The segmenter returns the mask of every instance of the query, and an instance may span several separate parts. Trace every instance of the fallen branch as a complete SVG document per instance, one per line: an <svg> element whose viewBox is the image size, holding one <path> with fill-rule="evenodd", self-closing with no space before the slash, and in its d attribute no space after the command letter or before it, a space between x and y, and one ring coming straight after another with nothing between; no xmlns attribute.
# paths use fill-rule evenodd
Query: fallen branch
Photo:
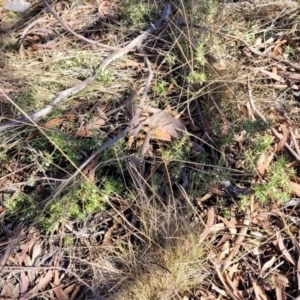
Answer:
<svg viewBox="0 0 300 300"><path fill-rule="evenodd" d="M147 81L140 104L135 113L129 125L120 133L112 139L107 142L103 145L90 156L66 181L62 183L53 195L45 206L43 212L46 210L47 206L51 203L51 199L54 199L79 173L87 179L87 177L83 174L82 170L93 160L100 154L107 149L124 137L128 132L133 131L134 134L136 128L140 126L138 122L141 111L148 92L153 75L150 64L149 60L145 57L145 62L147 66L149 71L149 75ZM110 56L101 63L100 68L104 70L108 65L108 64L129 52L131 50L136 47L140 47L142 42L146 39L147 35L160 28L167 17L170 13L170 5L166 5L161 18L145 32L136 38L124 48L118 51L114 54Z"/></svg>
<svg viewBox="0 0 300 300"><path fill-rule="evenodd" d="M14 127L22 125L29 125L28 121L35 125L35 122L52 112L53 109L58 105L65 99L75 94L83 89L95 79L95 78L96 77L92 76L86 79L78 84L77 84L71 88L65 90L59 93L57 97L49 104L38 112L28 115L24 112L22 117L16 120L2 124L0 126L0 132L2 132ZM2 90L0 90L1 92L12 105L14 105L19 111L20 109L15 102L8 97L7 96Z"/></svg>
<svg viewBox="0 0 300 300"><path fill-rule="evenodd" d="M99 42L88 39L85 37L77 33L73 30L59 17L55 11L50 5L47 0L43 0L44 3L49 10L53 16L66 30L79 39L91 44L92 44L105 48L113 50L115 50L118 48L114 47L108 46Z"/></svg>
<svg viewBox="0 0 300 300"><path fill-rule="evenodd" d="M44 117L49 114L53 110L55 106L59 105L63 100L85 88L88 84L92 83L95 79L95 74L94 74L76 85L59 93L58 95L51 103L41 110L37 112L30 115L24 114L24 116L16 120L9 122L0 125L0 133L14 127L22 125L28 125L27 123L29 120L34 126L34 122ZM152 24L148 29L133 40L126 46L119 49L113 54L108 57L100 64L99 69L105 70L109 64L131 51L135 48L140 46L144 40L149 36L147 35L154 33L157 29L161 29L164 22L170 13L170 6L171 5L167 4L164 9L164 10L160 19L156 21L154 25ZM9 100L15 107L16 105L13 101Z"/></svg>

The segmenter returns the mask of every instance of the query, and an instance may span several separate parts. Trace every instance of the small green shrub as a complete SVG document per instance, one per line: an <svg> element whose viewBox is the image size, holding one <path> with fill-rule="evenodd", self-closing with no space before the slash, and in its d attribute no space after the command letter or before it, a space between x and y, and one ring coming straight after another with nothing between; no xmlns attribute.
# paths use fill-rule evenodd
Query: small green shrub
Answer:
<svg viewBox="0 0 300 300"><path fill-rule="evenodd" d="M257 184L253 187L254 193L259 202L265 203L271 200L281 203L286 201L290 199L291 195L291 190L289 184L289 178L295 175L295 170L287 167L287 159L283 156L279 156L275 162L272 165L266 179L264 183Z"/></svg>

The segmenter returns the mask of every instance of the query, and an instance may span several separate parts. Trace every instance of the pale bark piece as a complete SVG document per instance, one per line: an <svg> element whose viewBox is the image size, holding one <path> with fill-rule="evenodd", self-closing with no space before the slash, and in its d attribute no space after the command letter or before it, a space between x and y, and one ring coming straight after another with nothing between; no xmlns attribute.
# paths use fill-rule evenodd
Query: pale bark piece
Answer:
<svg viewBox="0 0 300 300"><path fill-rule="evenodd" d="M4 6L5 9L10 10L16 12L24 12L32 6L31 3L21 0L14 0L7 2Z"/></svg>
<svg viewBox="0 0 300 300"><path fill-rule="evenodd" d="M29 282L29 280L25 273L26 272L22 272L21 275L20 290L21 294L19 300L26 300L26 294L28 290Z"/></svg>

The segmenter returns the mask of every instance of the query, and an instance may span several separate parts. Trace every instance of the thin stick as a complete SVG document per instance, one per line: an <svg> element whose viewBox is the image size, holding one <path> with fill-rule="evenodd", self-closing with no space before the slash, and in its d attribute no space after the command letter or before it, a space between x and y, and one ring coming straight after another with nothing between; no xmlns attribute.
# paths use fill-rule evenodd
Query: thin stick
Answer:
<svg viewBox="0 0 300 300"><path fill-rule="evenodd" d="M83 89L89 84L94 81L95 77L96 76L91 76L86 79L78 84L74 85L74 86L59 93L52 102L45 107L39 111L29 115L26 115L26 114L22 117L16 120L2 124L0 126L0 132L2 132L14 127L22 125L29 125L28 122L29 121L35 125L34 122L35 122L44 117L53 111L53 109L57 106L65 99L75 94ZM16 105L11 99L6 97L11 103L19 109Z"/></svg>
<svg viewBox="0 0 300 300"><path fill-rule="evenodd" d="M119 48L108 46L106 45L92 40L88 39L81 35L77 33L73 30L59 17L55 11L50 5L47 0L43 0L44 3L47 7L56 20L69 32L73 35L79 39L84 41L88 43L103 47L108 49L115 50Z"/></svg>

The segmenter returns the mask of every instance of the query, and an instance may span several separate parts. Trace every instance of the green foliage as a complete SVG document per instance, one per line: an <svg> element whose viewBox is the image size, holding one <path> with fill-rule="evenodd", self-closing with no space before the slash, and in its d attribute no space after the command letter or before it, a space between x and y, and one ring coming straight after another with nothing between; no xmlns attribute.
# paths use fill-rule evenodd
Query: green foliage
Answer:
<svg viewBox="0 0 300 300"><path fill-rule="evenodd" d="M96 77L97 81L101 82L104 85L108 85L112 83L114 79L112 74L107 70L99 69L97 69L96 73Z"/></svg>
<svg viewBox="0 0 300 300"><path fill-rule="evenodd" d="M72 237L68 236L67 235L64 239L63 244L65 248L67 248L72 247L74 243L74 239Z"/></svg>
<svg viewBox="0 0 300 300"><path fill-rule="evenodd" d="M227 201L225 198L220 197L217 202L222 214L224 218L229 219L230 219L231 215L231 211Z"/></svg>
<svg viewBox="0 0 300 300"><path fill-rule="evenodd" d="M195 57L197 64L201 65L199 66L204 66L206 63L205 53L204 44L201 43L197 46L196 51L196 57Z"/></svg>
<svg viewBox="0 0 300 300"><path fill-rule="evenodd" d="M251 139L247 150L245 150L243 155L244 157L245 163L245 167L249 170L253 170L254 172L254 166L256 165L257 161L262 153L269 150L271 148L273 141L273 137L269 135L265 135L255 134L255 136Z"/></svg>
<svg viewBox="0 0 300 300"><path fill-rule="evenodd" d="M240 196L240 198L238 202L239 206L239 208L243 211L248 207L250 202L250 198L249 195L242 195L244 196Z"/></svg>
<svg viewBox="0 0 300 300"><path fill-rule="evenodd" d="M145 26L146 22L145 21L146 17L150 14L149 10L149 6L140 1L134 0L123 0L122 2L123 6L122 11L122 21L125 26L128 27L140 28Z"/></svg>
<svg viewBox="0 0 300 300"><path fill-rule="evenodd" d="M263 132L271 128L271 121L267 121L267 122L264 121L260 118L258 118L253 121L249 120L247 120L243 121L239 126L241 130L245 130L248 136L251 136L259 132Z"/></svg>
<svg viewBox="0 0 300 300"><path fill-rule="evenodd" d="M259 118L258 118L254 120L244 120L239 124L235 126L231 126L229 129L229 133L222 137L220 140L221 145L226 145L231 142L235 134L244 134L244 140L251 141L251 145L253 142L258 148L262 141L262 148L266 147L272 143L270 135L264 136L260 134L264 132L271 128L271 121L266 122ZM222 128L222 124L216 120L212 120L212 129L214 134L217 135L221 134ZM256 150L260 152L263 150Z"/></svg>
<svg viewBox="0 0 300 300"><path fill-rule="evenodd" d="M176 62L176 56L171 53L168 53L165 58L164 61L168 63L169 65L173 66Z"/></svg>
<svg viewBox="0 0 300 300"><path fill-rule="evenodd" d="M206 76L205 73L199 72L198 72L195 71L190 73L187 79L189 83L202 83L206 80Z"/></svg>
<svg viewBox="0 0 300 300"><path fill-rule="evenodd" d="M86 216L97 211L102 211L105 207L105 201L103 197L104 196L92 183L85 181L80 186L74 193L74 199L69 204L69 211L68 215L74 219L78 219L82 220Z"/></svg>
<svg viewBox="0 0 300 300"><path fill-rule="evenodd" d="M58 201L58 200L51 203L47 211L47 215L43 217L39 223L42 229L49 233L55 228L57 224L61 222L65 222L69 220L82 220L88 215L104 210L106 206L105 198L106 194L101 191L93 184L84 180L75 190L74 193L71 192Z"/></svg>
<svg viewBox="0 0 300 300"><path fill-rule="evenodd" d="M154 88L155 92L160 95L163 96L165 96L167 94L167 90L168 82L167 82L163 80L159 82Z"/></svg>
<svg viewBox="0 0 300 300"><path fill-rule="evenodd" d="M294 169L291 169L286 166L288 160L283 156L279 156L275 162L272 165L269 172L267 177L264 183L257 184L253 187L254 193L256 197L260 202L265 203L271 200L281 203L287 201L291 196L291 190L289 184L289 178L295 174Z"/></svg>
<svg viewBox="0 0 300 300"><path fill-rule="evenodd" d="M185 134L184 136L177 140L173 142L169 148L165 150L161 151L162 157L163 159L168 160L184 160L187 158L187 154L190 150L192 146L189 135Z"/></svg>
<svg viewBox="0 0 300 300"><path fill-rule="evenodd" d="M33 195L28 195L23 192L19 192L16 197L10 197L6 199L5 199L4 203L6 210L7 213L14 216L18 218L18 220L23 221L30 222L35 221L36 218L38 213L36 208L38 204L38 203Z"/></svg>

